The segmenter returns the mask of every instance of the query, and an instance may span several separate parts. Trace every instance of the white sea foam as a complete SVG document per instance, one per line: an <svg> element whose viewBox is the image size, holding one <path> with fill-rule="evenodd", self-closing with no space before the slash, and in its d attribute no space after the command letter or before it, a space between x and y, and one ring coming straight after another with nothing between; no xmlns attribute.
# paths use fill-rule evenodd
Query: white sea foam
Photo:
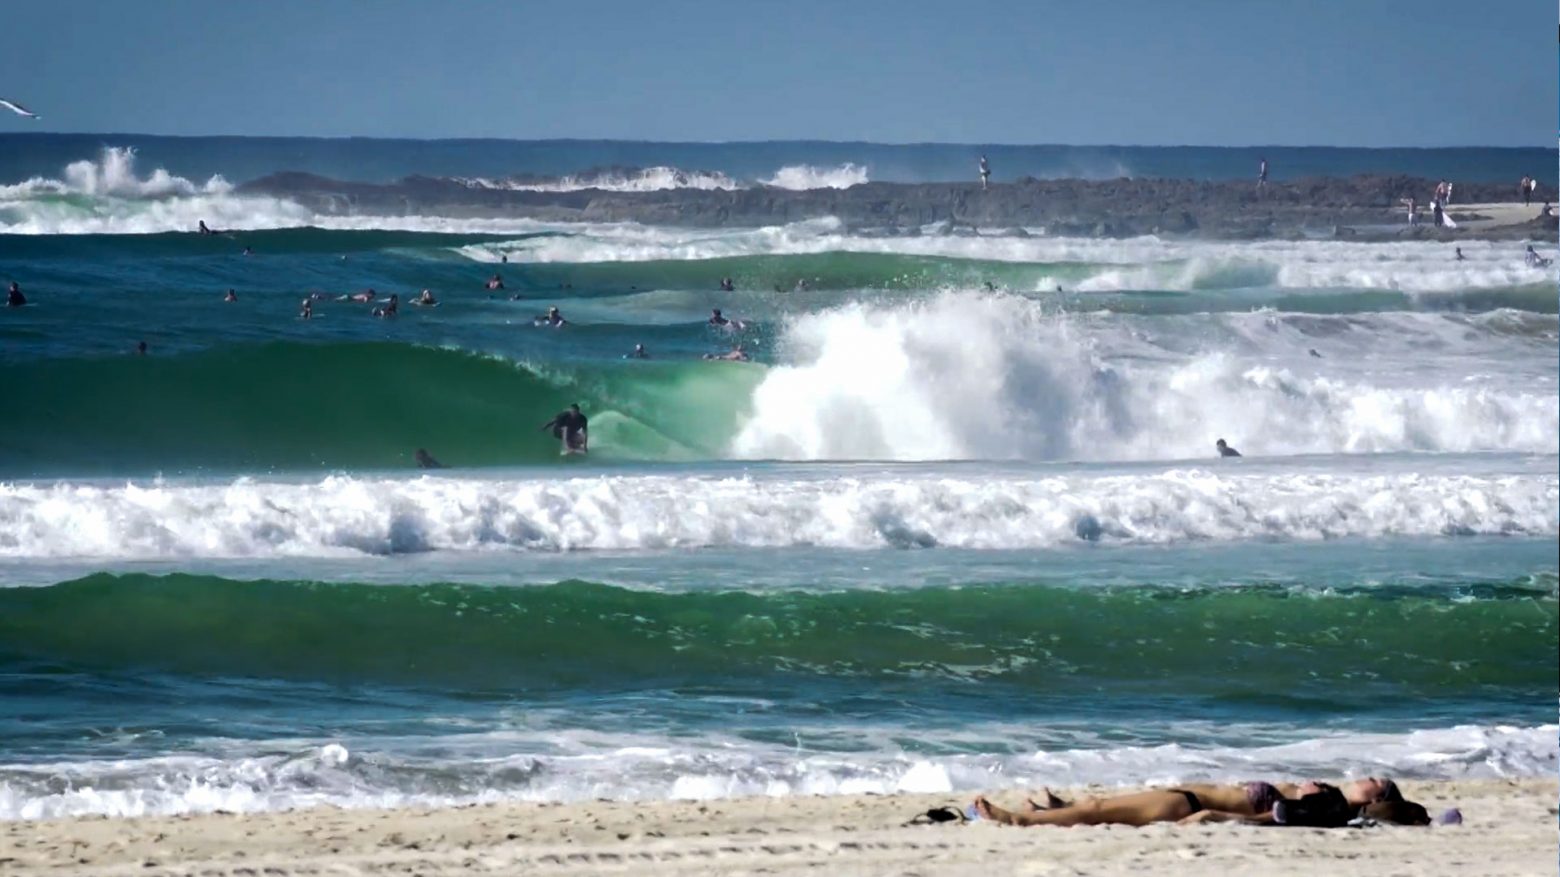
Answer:
<svg viewBox="0 0 1560 877"><path fill-rule="evenodd" d="M708 171L688 171L666 165L628 170L605 170L591 173L566 175L556 179L535 181L499 178L463 178L459 180L470 187L524 191L560 192L590 189L627 192L659 191L682 189L717 190L735 190L749 186L724 173ZM852 163L846 163L833 167L820 167L808 165L790 165L779 168L772 176L758 181L763 185L794 190L829 188L845 188L868 181L868 168Z"/></svg>
<svg viewBox="0 0 1560 877"><path fill-rule="evenodd" d="M831 168L823 168L807 165L794 165L782 167L771 177L762 181L764 185L793 190L805 190L827 188L843 189L868 182L868 168L850 162Z"/></svg>
<svg viewBox="0 0 1560 877"><path fill-rule="evenodd" d="M1122 240L1014 235L880 237L846 233L836 219L818 219L753 229L695 230L624 223L548 226L562 235L507 243L464 247L459 252L477 261L498 261L501 254L513 261L575 263L714 259L764 255L812 255L835 252L914 255L1054 266L1055 274L1037 274L1030 283L1034 291L1049 291L1059 285L1076 294L1136 290L1185 290L1264 287L1384 290L1429 294L1552 283L1551 272L1525 264L1523 242L1469 242L1463 246L1465 261L1449 260L1444 244L1433 242L1352 243L1329 241L1229 242L1161 239L1153 236Z"/></svg>
<svg viewBox="0 0 1560 877"><path fill-rule="evenodd" d="M1514 462L1482 474L1426 474L1427 465L1365 466L1355 473L1286 466L1263 468L1232 463L1113 474L1084 471L966 476L897 469L865 470L859 475L673 476L614 476L568 479L333 476L302 484L244 480L212 485L0 484L0 557L139 559L338 557L429 551L525 550L554 551L814 546L853 549L944 546L977 549L1041 548L1087 542L1126 544L1492 534L1554 535L1560 518L1560 479L1550 466Z"/></svg>
<svg viewBox="0 0 1560 877"><path fill-rule="evenodd" d="M133 234L193 230L202 219L213 228L270 228L306 225L311 213L300 206L280 199L237 195L220 175L198 183L157 168L145 177L137 176L134 149L105 147L97 161L85 160L70 163L63 172L63 179L35 178L13 185L0 185L0 234L77 234L116 233Z"/></svg>
<svg viewBox="0 0 1560 877"><path fill-rule="evenodd" d="M32 819L87 815L134 816L217 811L252 812L330 805L345 807L438 806L504 800L571 801L603 797L630 800L914 792L947 793L1050 786L1163 784L1389 774L1401 780L1553 776L1557 762L1556 725L1534 727L1461 726L1396 734L1327 733L1257 746L1125 746L1099 741L1077 746L1059 738L1055 745L1026 753L929 756L905 752L889 741L864 751L826 753L709 733L698 743L687 738L556 730L545 735L505 733L441 738L442 758L335 742L269 741L258 747L267 754L241 754L242 741L226 744L224 752L106 760L0 765L0 819ZM1017 737L1033 738L1033 729L1001 727L987 729L1012 736L974 746L962 735L961 748L1007 748Z"/></svg>
<svg viewBox="0 0 1560 877"><path fill-rule="evenodd" d="M592 189L627 192L657 191L678 189L731 190L743 187L740 183L723 173L703 171L686 171L673 167L658 166L629 170L610 170L580 175L567 175L554 180L538 181L523 181L511 179L472 178L460 180L471 187L522 191L559 192Z"/></svg>
<svg viewBox="0 0 1560 877"><path fill-rule="evenodd" d="M792 319L777 346L783 364L771 368L751 396L751 413L730 447L735 456L772 459L948 460L952 459L1131 460L1191 458L1205 454L1217 436L1255 454L1510 450L1555 454L1560 446L1552 344L1541 339L1525 343L1485 331L1466 342L1468 318L1422 314L1322 317L1238 314L1145 320L1055 317L1034 302L1002 295L948 294L914 304L886 306L857 303ZM1318 345L1329 355L1308 355ZM1419 363L1432 351L1438 361Z"/></svg>

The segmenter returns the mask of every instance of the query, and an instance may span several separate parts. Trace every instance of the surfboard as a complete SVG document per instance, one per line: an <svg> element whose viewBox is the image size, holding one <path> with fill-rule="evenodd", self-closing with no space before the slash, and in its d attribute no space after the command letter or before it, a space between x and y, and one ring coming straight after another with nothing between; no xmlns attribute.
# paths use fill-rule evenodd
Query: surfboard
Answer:
<svg viewBox="0 0 1560 877"><path fill-rule="evenodd" d="M1457 224L1451 217L1444 207L1442 213L1442 222L1444 227L1456 229L1457 228Z"/></svg>

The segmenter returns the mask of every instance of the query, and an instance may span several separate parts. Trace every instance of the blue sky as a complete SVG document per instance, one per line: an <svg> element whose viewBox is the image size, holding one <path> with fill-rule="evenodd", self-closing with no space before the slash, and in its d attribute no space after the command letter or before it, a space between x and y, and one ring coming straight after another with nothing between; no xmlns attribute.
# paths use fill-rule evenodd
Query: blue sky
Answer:
<svg viewBox="0 0 1560 877"><path fill-rule="evenodd" d="M0 95L21 101L47 117L40 124L6 114L0 129L179 134L732 140L799 139L990 143L1414 146L1554 144L1557 89L1555 6L1530 0L1495 3L1442 0L1033 0L942 2L745 2L734 0L516 2L388 0L82 2L78 0L5 0L1 10Z"/></svg>

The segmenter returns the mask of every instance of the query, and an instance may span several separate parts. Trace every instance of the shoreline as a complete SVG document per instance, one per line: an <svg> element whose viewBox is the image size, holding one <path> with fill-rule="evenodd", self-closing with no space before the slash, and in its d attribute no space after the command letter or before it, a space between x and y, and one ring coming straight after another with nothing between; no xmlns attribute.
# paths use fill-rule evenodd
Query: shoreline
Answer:
<svg viewBox="0 0 1560 877"><path fill-rule="evenodd" d="M1556 218L1539 216L1546 198L1556 194L1545 187L1530 206L1511 200L1513 186L1502 184L1461 184L1447 213L1461 224L1455 229L1432 227L1425 204L1436 181L1404 176L1321 177L1271 184L1260 193L1250 181L1026 179L983 188L977 183L864 183L847 188L795 190L761 186L738 189L672 189L638 192L600 190L536 191L476 186L457 179L416 176L387 184L345 182L303 173L278 173L238 186L237 193L287 198L323 215L430 216L471 219L530 219L546 222L624 222L704 228L752 228L834 217L846 232L890 237L945 234L1029 236L1035 228L1050 236L1121 238L1152 235L1216 240L1335 239L1354 241L1436 240L1555 240ZM1402 198L1418 197L1423 218L1419 226L1407 227Z"/></svg>
<svg viewBox="0 0 1560 877"><path fill-rule="evenodd" d="M862 795L640 802L504 803L433 809L347 810L330 807L240 815L213 814L123 818L94 816L0 823L0 869L15 877L56 873L178 875L425 874L834 874L1094 874L1098 875L1250 873L1274 861L1325 868L1324 873L1503 875L1552 874L1557 843L1555 778L1405 782L1405 793L1435 813L1460 806L1466 824L1452 827L1336 829L1262 828L1232 825L1012 829L988 823L905 826L904 821L933 806L968 804L973 793ZM1007 790L993 796L1006 806L1022 802L1022 794Z"/></svg>

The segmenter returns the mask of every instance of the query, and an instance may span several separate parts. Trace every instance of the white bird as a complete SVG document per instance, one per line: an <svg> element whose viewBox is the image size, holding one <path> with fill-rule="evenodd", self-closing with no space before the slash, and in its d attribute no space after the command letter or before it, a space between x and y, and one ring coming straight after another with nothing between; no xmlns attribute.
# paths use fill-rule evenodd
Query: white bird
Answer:
<svg viewBox="0 0 1560 877"><path fill-rule="evenodd" d="M8 109L20 115L35 119L39 119L42 117L23 106L11 100L0 98L0 108Z"/></svg>

